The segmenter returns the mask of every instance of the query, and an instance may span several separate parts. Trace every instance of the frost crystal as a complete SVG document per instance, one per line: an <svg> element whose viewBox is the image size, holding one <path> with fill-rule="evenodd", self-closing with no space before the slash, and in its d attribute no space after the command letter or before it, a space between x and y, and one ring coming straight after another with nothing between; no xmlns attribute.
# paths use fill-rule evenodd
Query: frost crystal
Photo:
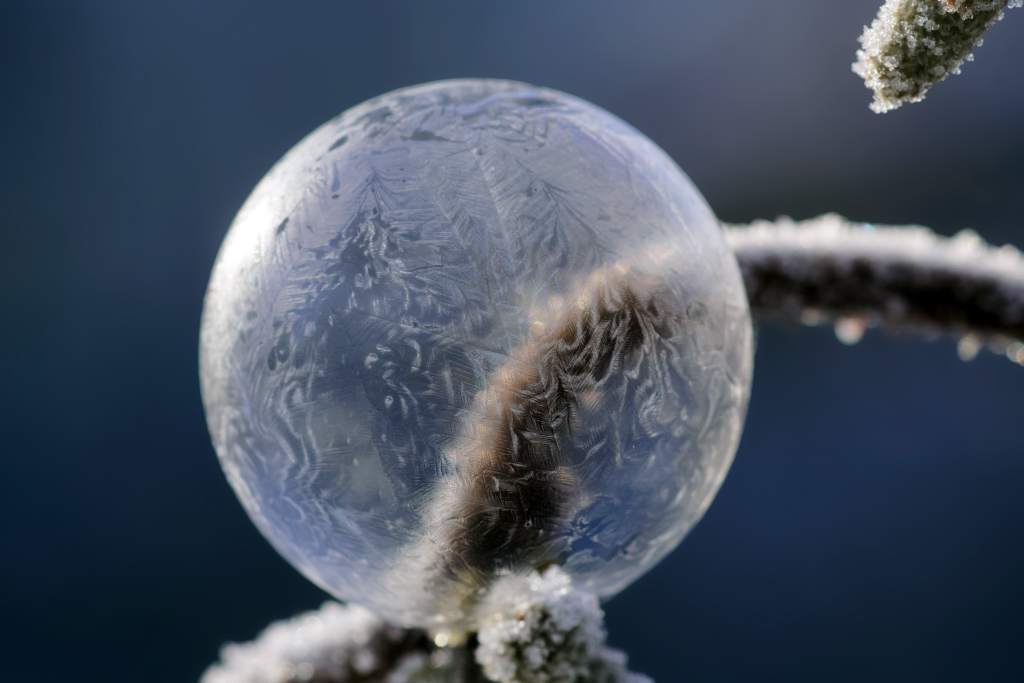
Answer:
<svg viewBox="0 0 1024 683"><path fill-rule="evenodd" d="M426 635L421 631L392 628L364 608L328 602L318 611L306 613L289 620L272 623L252 642L241 644L229 643L221 649L221 662L210 667L202 677L201 683L281 683L316 680L337 682L367 680L371 677L392 674L385 680L401 683L408 680L407 674L413 670L421 672L429 668Z"/></svg>
<svg viewBox="0 0 1024 683"><path fill-rule="evenodd" d="M921 101L929 89L951 73L958 74L963 61L973 61L972 48L980 45L982 33L1003 17L1003 8L1021 6L1021 0L913 0L886 0L870 28L866 27L860 40L863 47L856 52L857 60L852 66L853 71L864 79L866 86L874 91L874 100L869 107L878 114L900 107L903 103Z"/></svg>
<svg viewBox="0 0 1024 683"><path fill-rule="evenodd" d="M606 648L602 613L595 595L572 587L568 576L556 566L541 574L536 572L528 577L510 576L495 585L485 605L488 616L482 620L476 659L490 679L503 683L654 683L646 676L626 670L626 656L622 651Z"/></svg>
<svg viewBox="0 0 1024 683"><path fill-rule="evenodd" d="M443 631L433 633L392 627L363 608L328 602L319 610L269 625L253 642L223 646L220 662L207 669L200 683L351 683L375 681L383 683L460 683L488 680L504 683L654 683L648 677L627 671L625 653L605 647L604 617L595 595L572 587L570 577L555 566L542 574L507 576L497 582L487 599L479 606L482 628L477 641L463 633Z"/></svg>

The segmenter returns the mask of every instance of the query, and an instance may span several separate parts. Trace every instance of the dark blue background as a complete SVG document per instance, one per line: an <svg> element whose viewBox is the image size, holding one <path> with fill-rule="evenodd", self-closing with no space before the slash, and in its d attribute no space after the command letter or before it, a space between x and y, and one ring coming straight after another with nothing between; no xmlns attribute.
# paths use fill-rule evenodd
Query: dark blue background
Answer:
<svg viewBox="0 0 1024 683"><path fill-rule="evenodd" d="M0 355L3 472L0 478L0 678L6 681L190 681L215 659L222 641L250 639L268 622L316 606L326 597L281 560L251 525L223 479L206 433L197 380L197 325L209 270L232 215L271 164L316 125L369 97L416 82L467 76L514 78L569 91L617 113L663 146L691 176L723 220L742 221L786 213L803 219L831 209L863 221L923 223L947 234L971 226L995 243L1024 242L1024 11L1015 10L987 36L977 60L917 104L880 117L868 111L869 94L849 68L861 29L882 0L734 0L728 3L609 1L424 2L100 1L86 3L25 0L0 5ZM828 328L762 327L749 420L734 468L703 522L668 560L607 605L611 642L629 651L633 667L659 680L1006 680L1024 677L1024 581L1024 369L986 352L970 365L957 361L953 342L892 339L875 330L853 349L839 345Z"/></svg>

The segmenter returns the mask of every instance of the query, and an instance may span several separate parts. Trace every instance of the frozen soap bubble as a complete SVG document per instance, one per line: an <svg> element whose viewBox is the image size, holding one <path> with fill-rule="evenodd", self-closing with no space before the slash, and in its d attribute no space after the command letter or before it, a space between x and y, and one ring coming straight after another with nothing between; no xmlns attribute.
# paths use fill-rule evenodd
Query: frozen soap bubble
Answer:
<svg viewBox="0 0 1024 683"><path fill-rule="evenodd" d="M610 597L643 574L675 547L708 507L730 465L742 429L752 370L751 323L740 274L715 217L690 181L661 149L622 121L589 103L556 91L506 81L468 80L433 83L397 91L358 105L317 129L286 154L258 185L239 212L220 251L206 296L201 333L201 381L210 432L226 476L260 532L303 574L337 597L364 605L397 625L472 627L475 607L495 577L559 564L577 585Z"/></svg>

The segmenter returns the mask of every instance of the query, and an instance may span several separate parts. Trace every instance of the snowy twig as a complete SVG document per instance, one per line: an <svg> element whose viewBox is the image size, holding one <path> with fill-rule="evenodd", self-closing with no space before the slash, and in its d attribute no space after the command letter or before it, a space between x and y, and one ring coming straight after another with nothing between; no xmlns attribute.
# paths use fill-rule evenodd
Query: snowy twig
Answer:
<svg viewBox="0 0 1024 683"><path fill-rule="evenodd" d="M478 636L447 632L433 633L391 627L362 608L327 602L321 609L270 625L256 640L243 644L228 644L221 650L221 661L206 671L201 683L371 683L473 683L489 681L504 683L653 683L648 677L627 671L625 653L606 648L602 613L596 596L572 587L568 576L555 566L540 574L504 577L490 590Z"/></svg>
<svg viewBox="0 0 1024 683"><path fill-rule="evenodd" d="M837 320L837 336L850 343L858 340L865 327L880 324L896 331L952 334L961 338L960 356L973 357L984 342L1018 362L1024 362L1024 256L1011 244L998 249L987 245L974 231L963 231L952 238L942 238L926 228L914 226L896 228L853 223L833 213L803 222L782 218L775 222L757 221L748 226L726 226L727 240L737 256L744 278L752 311L755 315L783 317L814 324L830 319Z"/></svg>
<svg viewBox="0 0 1024 683"><path fill-rule="evenodd" d="M552 567L542 574L535 572L528 576L509 576L492 587L482 613L488 614L481 626L476 659L490 680L506 683L654 683L646 676L626 670L626 657L623 652L606 648L603 614L595 595L572 587L569 577L557 567Z"/></svg>
<svg viewBox="0 0 1024 683"><path fill-rule="evenodd" d="M351 681L392 680L384 677L397 671L421 670L430 668L431 644L425 632L391 627L365 609L353 605L345 606L329 601L320 610L299 615L289 620L272 623L254 641L243 644L229 643L221 649L221 662L210 667L203 676L202 683L283 683L291 681Z"/></svg>
<svg viewBox="0 0 1024 683"><path fill-rule="evenodd" d="M897 108L906 102L920 102L931 87L951 74L959 74L962 63L973 59L972 48L982 45L982 34L1003 17L1005 7L1020 7L1023 0L886 0L870 28L866 27L860 39L863 48L857 51L853 71L864 79L866 87L874 91L874 100L870 106L873 111L881 113Z"/></svg>

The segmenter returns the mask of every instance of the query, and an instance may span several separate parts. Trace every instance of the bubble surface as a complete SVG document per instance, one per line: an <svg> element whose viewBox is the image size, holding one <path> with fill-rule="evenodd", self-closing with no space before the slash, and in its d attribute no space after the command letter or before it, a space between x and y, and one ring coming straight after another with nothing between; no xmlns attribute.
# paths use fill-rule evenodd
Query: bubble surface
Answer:
<svg viewBox="0 0 1024 683"><path fill-rule="evenodd" d="M705 512L731 464L745 416L752 369L751 323L739 271L715 217L693 185L666 154L636 130L599 108L563 93L512 82L467 80L434 83L397 91L358 105L317 129L285 155L257 186L236 217L218 257L205 301L201 332L200 377L210 432L225 475L260 532L302 573L337 597L366 606L397 625L472 627L475 607L496 577L559 564L574 582L606 598L621 590L669 553Z"/></svg>

